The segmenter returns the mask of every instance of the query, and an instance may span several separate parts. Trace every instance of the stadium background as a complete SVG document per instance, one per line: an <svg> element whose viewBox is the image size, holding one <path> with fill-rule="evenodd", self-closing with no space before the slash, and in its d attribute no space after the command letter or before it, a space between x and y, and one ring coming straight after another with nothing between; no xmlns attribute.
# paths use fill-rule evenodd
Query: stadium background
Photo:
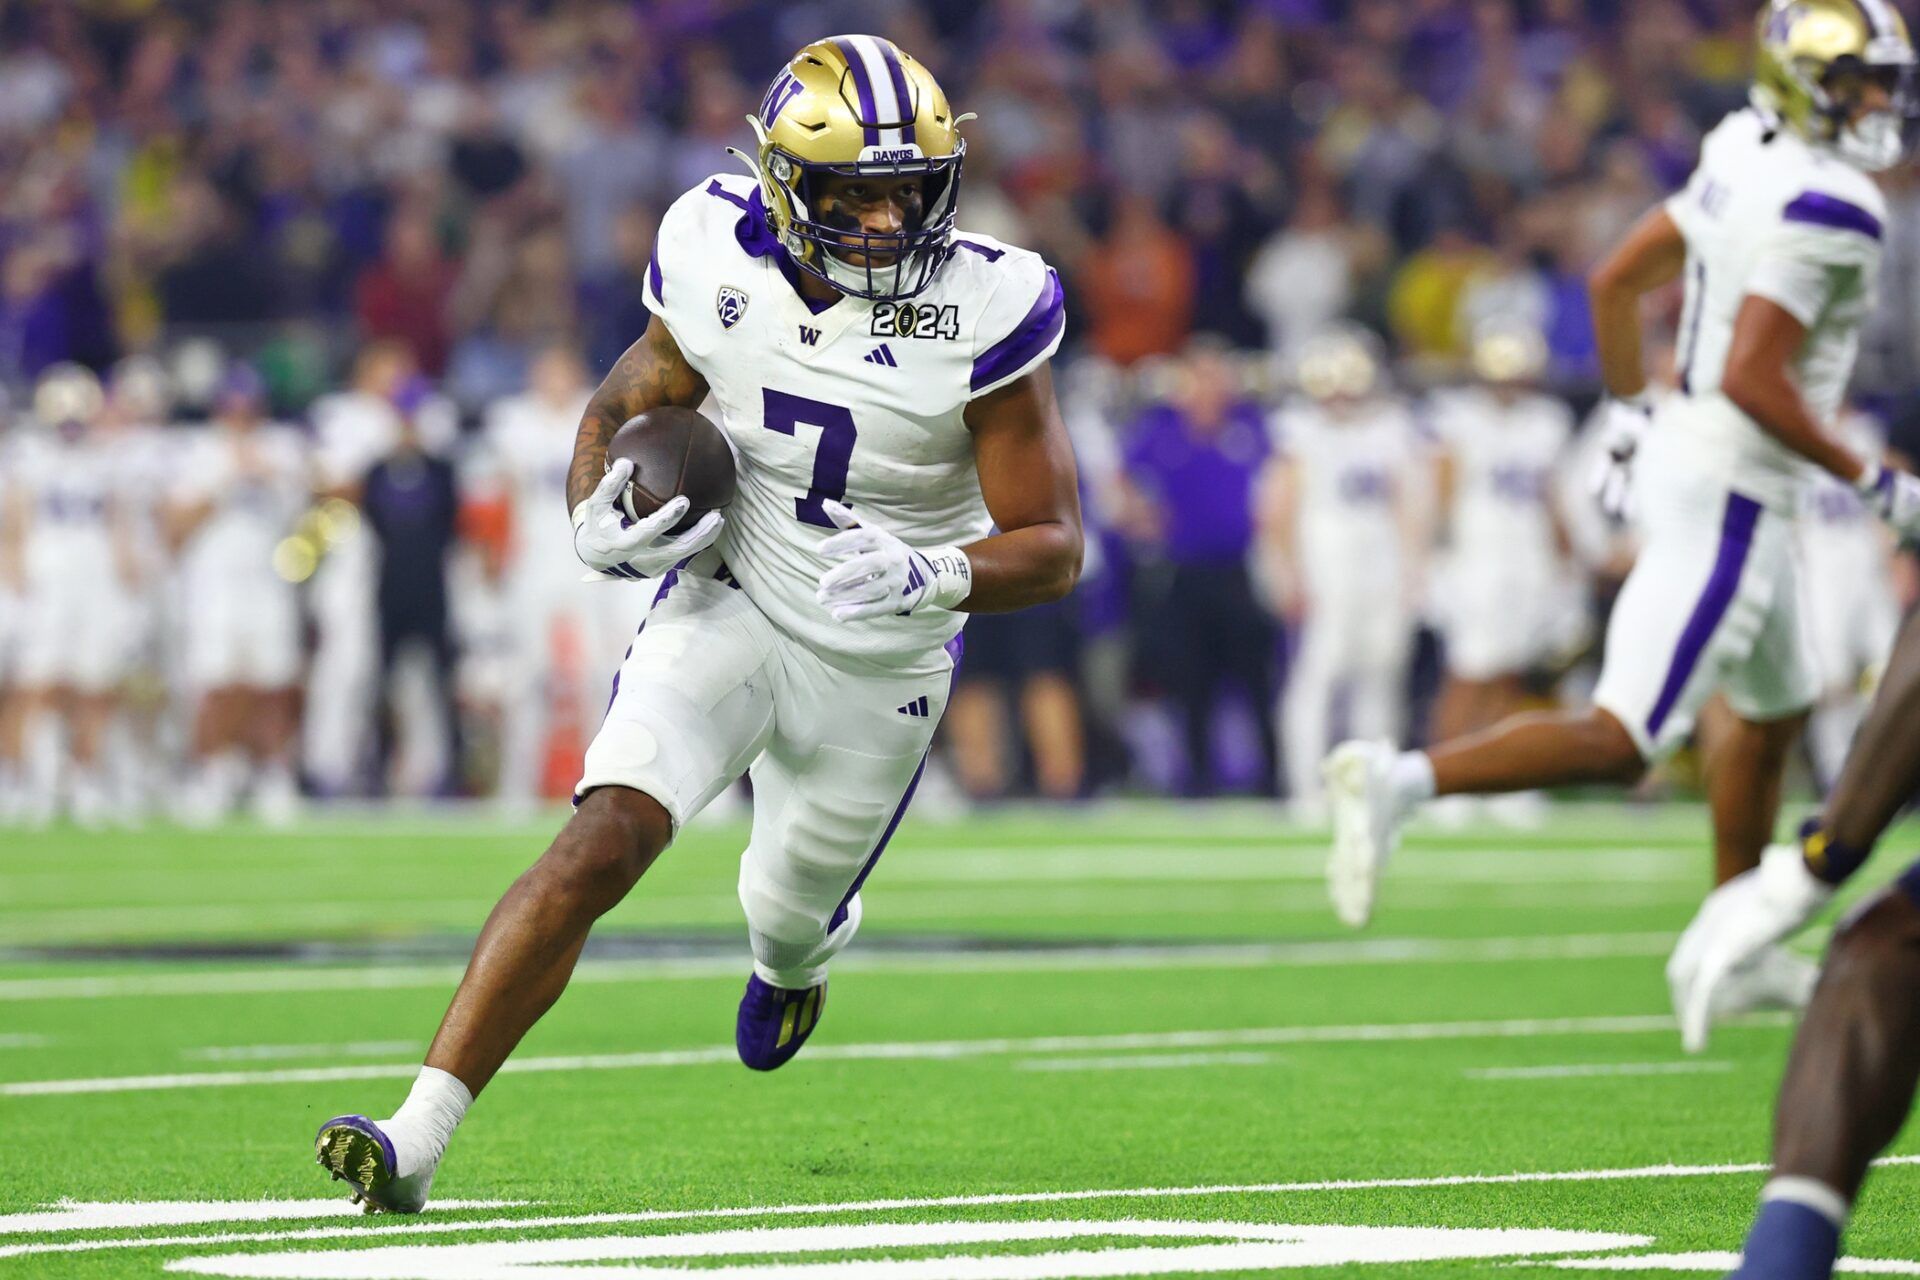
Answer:
<svg viewBox="0 0 1920 1280"><path fill-rule="evenodd" d="M862 4L368 2L0 6L0 375L11 392L0 461L52 431L73 362L98 372L109 389L86 446L138 514L132 570L92 568L132 646L99 766L113 800L80 816L209 815L245 797L284 817L291 797L196 756L192 724L201 696L182 659L181 548L159 534L217 400L246 401L250 369L297 462L299 492L261 561L297 591L302 629L290 768L305 795L496 795L519 804L562 793L643 595L574 581L560 498L529 499L565 463L580 397L647 321L641 282L658 211L749 141L742 119L790 50L825 30L874 29L917 53L979 122L970 131L961 223L1042 251L1063 273L1070 310L1058 381L1079 450L1097 554L1074 601L1041 620L976 622L980 698L949 722L951 794L1279 791L1260 730L1284 709L1296 618L1260 586L1257 512L1224 533L1246 587L1211 631L1180 625L1184 555L1167 538L1171 493L1132 444L1159 412L1176 429L1209 394L1260 420L1289 393L1293 356L1332 322L1353 321L1378 335L1416 421L1431 389L1474 379L1475 336L1493 321L1540 335L1539 386L1583 417L1598 393L1582 276L1604 246L1689 171L1701 133L1745 95L1752 6L1745 0L1395 2ZM1854 387L1899 447L1920 437L1913 396L1920 368L1920 189L1910 165L1889 175L1886 275ZM16 819L52 817L34 753L70 749L11 659L35 601L16 571L0 595L1 763ZM379 520L364 513L368 472L415 456L441 458L456 500L426 532L386 546L388 571L447 586L444 617L392 582L382 611ZM1577 690L1621 558L1605 528L1574 541L1580 627L1536 694ZM1417 609L1397 715L1417 742L1445 653ZM1577 447L1562 470L1569 511L1585 505ZM1891 564L1878 589L1911 603L1904 570ZM1662 297L1654 328L1671 336L1678 295ZM420 641L389 665L380 636Z"/></svg>

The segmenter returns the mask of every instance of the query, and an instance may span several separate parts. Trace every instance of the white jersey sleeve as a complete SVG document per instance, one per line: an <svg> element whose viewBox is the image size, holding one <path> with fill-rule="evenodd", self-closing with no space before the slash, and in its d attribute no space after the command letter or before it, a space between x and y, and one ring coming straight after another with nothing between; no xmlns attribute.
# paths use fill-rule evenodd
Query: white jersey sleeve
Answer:
<svg viewBox="0 0 1920 1280"><path fill-rule="evenodd" d="M1785 208L1779 227L1763 242L1748 281L1748 293L1773 300L1805 326L1811 328L1829 308L1863 295L1879 264L1878 220L1861 207L1810 191ZM1812 214L1845 220L1852 225L1840 227L1805 220Z"/></svg>
<svg viewBox="0 0 1920 1280"><path fill-rule="evenodd" d="M998 283L982 304L974 331L970 392L975 397L991 392L1036 369L1054 354L1061 342L1065 323L1064 293L1056 272L1034 253L975 236L965 237L953 252L981 253L989 249L998 254Z"/></svg>

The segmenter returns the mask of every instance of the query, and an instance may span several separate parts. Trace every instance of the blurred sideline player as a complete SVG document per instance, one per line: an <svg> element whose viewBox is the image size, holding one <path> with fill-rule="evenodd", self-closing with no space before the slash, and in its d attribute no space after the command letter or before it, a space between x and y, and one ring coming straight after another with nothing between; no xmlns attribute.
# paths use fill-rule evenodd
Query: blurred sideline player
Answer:
<svg viewBox="0 0 1920 1280"><path fill-rule="evenodd" d="M1261 555L1283 611L1295 633L1295 650L1280 713L1290 800L1310 813L1322 799L1318 763L1330 745L1334 703L1344 693L1349 732L1371 738L1398 738L1420 571L1420 494L1414 421L1405 404L1388 385L1377 339L1360 327L1341 324L1304 341L1294 370L1299 395L1272 419L1278 454L1262 484Z"/></svg>
<svg viewBox="0 0 1920 1280"><path fill-rule="evenodd" d="M1537 330L1497 325L1474 335L1473 368L1482 384L1437 392L1431 404L1431 425L1438 440L1437 470L1438 502L1445 552L1433 603L1445 638L1446 678L1435 714L1434 739L1445 740L1489 726L1524 706L1526 674L1546 664L1568 639L1565 620L1581 608L1576 577L1569 572L1569 538L1558 508L1556 478L1573 433L1573 416L1564 402L1529 387L1545 368L1546 344Z"/></svg>
<svg viewBox="0 0 1920 1280"><path fill-rule="evenodd" d="M64 807L81 825L100 826L111 817L112 797L104 766L106 736L117 710L131 652L127 626L137 573L115 454L97 437L105 397L96 375L77 365L59 365L44 374L34 390L33 415L38 428L21 437L8 466L8 557L22 567L24 618L18 673L21 700L19 729L24 755L24 816L35 825L50 821Z"/></svg>
<svg viewBox="0 0 1920 1280"><path fill-rule="evenodd" d="M540 797L547 745L557 705L598 709L605 696L606 672L615 666L643 611L633 594L584 582L572 548L570 527L553 514L564 507L574 437L592 390L583 361L572 348L554 345L531 362L527 390L490 406L481 434L483 485L501 491L506 501L508 534L500 571L506 655L502 694L502 746L498 794L507 803L530 804Z"/></svg>
<svg viewBox="0 0 1920 1280"><path fill-rule="evenodd" d="M292 756L301 661L300 609L296 588L274 569L274 554L306 504L307 460L302 442L292 429L265 421L265 385L250 367L237 363L227 372L217 393L212 420L189 444L168 501L167 526L180 556L184 673L197 698L191 746L195 774L182 798L180 817L191 822L211 822L225 815L247 787L262 819L288 821L299 802Z"/></svg>
<svg viewBox="0 0 1920 1280"><path fill-rule="evenodd" d="M379 644L374 598L377 549L371 534L352 518L335 522L335 534L308 585L308 599L316 629L302 724L302 759L316 793L324 797L350 793L361 783L370 758ZM311 411L314 433L314 486L318 499L356 504L367 471L395 447L401 428L392 397L417 368L409 348L394 340L366 345L356 356L347 388L316 399Z"/></svg>
<svg viewBox="0 0 1920 1280"><path fill-rule="evenodd" d="M1737 719L1707 778L1720 882L1754 866L1774 831L1784 767L1819 689L1804 640L1792 542L1801 485L1812 465L1855 487L1874 512L1902 530L1920 530L1920 480L1864 460L1833 433L1879 263L1885 201L1869 174L1898 162L1914 51L1898 16L1878 0L1798 0L1762 11L1753 103L1715 126L1687 188L1644 216L1590 277L1597 339L1618 432L1618 481L1632 462L1644 544L1610 617L1603 670L1590 711L1524 716L1425 752L1398 753L1383 743L1346 743L1326 763L1336 827L1328 881L1339 916L1357 926L1369 919L1377 878L1410 812L1435 795L1494 793L1585 782L1629 783L1687 739L1702 703L1721 691ZM1685 272L1681 394L1663 405L1635 460L1633 444L1645 422L1639 299ZM1776 947L1749 964L1727 1001L1748 1006L1803 1003L1812 979L1810 965Z"/></svg>
<svg viewBox="0 0 1920 1280"><path fill-rule="evenodd" d="M1891 1142L1908 1118L1920 1073L1920 867L1917 861L1893 885L1857 907L1837 928L1792 1051L1778 1102L1772 1172L1737 1275L1742 1280L1823 1280L1832 1274L1841 1237L1873 1158ZM1758 866L1711 893L1684 935L1667 972L1687 1049L1704 1049L1711 1021L1729 1010L1728 987L1755 959L1805 927L1870 855L1877 841L1920 786L1920 614L1905 623L1883 681L1821 814L1802 825L1798 841L1769 846Z"/></svg>
<svg viewBox="0 0 1920 1280"><path fill-rule="evenodd" d="M23 638L25 609L23 548L12 527L25 496L21 490L0 480L0 826L11 825L21 817L24 798L22 723L25 697L18 687L18 665ZM0 478L14 474L21 435L13 405L0 393Z"/></svg>
<svg viewBox="0 0 1920 1280"><path fill-rule="evenodd" d="M466 1106L565 986L593 921L623 898L681 828L744 771L752 771L755 817L738 882L754 959L736 1019L736 1047L746 1066L767 1071L787 1063L820 1023L829 963L861 922L860 888L904 813L947 699L966 611L1006 611L1063 598L1079 571L1081 540L1072 457L1046 368L1065 325L1059 280L1038 256L952 226L963 146L952 109L929 73L888 41L856 34L808 44L775 79L751 123L760 139L754 178L726 174L702 181L663 216L648 277L652 323L597 390L582 421L568 487L581 560L621 578L644 577L653 604L622 668L607 716L588 752L572 821L495 907L407 1102L387 1121L336 1117L315 1138L320 1162L375 1208L416 1212ZM676 536L665 532L687 512L683 497L629 526L615 505L632 465L606 466L605 445L625 420L649 407L697 405L711 393L738 458L738 497Z"/></svg>
<svg viewBox="0 0 1920 1280"><path fill-rule="evenodd" d="M1900 610L1892 574L1892 540L1851 487L1822 474L1804 492L1800 536L1803 596L1820 694L1808 726L1808 748L1817 779L1824 789L1837 775L1865 709L1868 691L1887 657L1899 624ZM1883 434L1875 420L1858 410L1846 412L1836 423L1836 432L1863 457L1881 461L1886 449Z"/></svg>

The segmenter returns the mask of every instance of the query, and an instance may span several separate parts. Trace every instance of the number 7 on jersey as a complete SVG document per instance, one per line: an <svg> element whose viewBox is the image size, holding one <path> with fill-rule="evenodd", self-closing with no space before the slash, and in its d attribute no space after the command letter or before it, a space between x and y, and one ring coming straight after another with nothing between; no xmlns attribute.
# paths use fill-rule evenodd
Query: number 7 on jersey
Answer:
<svg viewBox="0 0 1920 1280"><path fill-rule="evenodd" d="M803 424L817 427L821 432L815 455L811 485L806 494L795 500L796 517L803 522L829 529L836 528L821 506L826 499L844 502L851 457L858 432L849 409L769 388L763 391L763 420L765 428L797 438L797 427Z"/></svg>

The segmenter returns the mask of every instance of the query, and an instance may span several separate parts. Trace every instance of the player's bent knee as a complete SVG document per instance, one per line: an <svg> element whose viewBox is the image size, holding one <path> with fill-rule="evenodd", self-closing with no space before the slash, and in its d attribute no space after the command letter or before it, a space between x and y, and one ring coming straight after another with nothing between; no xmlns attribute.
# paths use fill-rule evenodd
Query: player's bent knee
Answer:
<svg viewBox="0 0 1920 1280"><path fill-rule="evenodd" d="M1630 786L1638 782L1646 773L1649 762L1631 733L1615 715L1603 708L1594 707L1588 715L1587 722L1592 739L1591 750L1596 774L1599 779Z"/></svg>
<svg viewBox="0 0 1920 1280"><path fill-rule="evenodd" d="M672 840L672 822L664 807L652 797L631 788L606 785L590 791L534 869L549 890L613 904L631 888Z"/></svg>

